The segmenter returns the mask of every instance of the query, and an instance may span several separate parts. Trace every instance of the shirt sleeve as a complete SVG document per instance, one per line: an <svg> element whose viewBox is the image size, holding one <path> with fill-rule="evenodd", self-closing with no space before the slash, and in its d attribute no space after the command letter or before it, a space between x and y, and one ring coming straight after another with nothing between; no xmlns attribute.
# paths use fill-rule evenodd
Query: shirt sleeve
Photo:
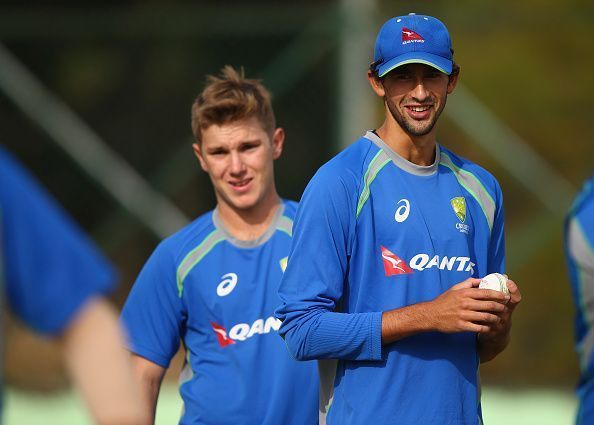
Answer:
<svg viewBox="0 0 594 425"><path fill-rule="evenodd" d="M185 313L182 300L178 293L175 277L176 270L173 252L167 246L167 240L160 244L144 266L135 283L127 299L122 312L121 319L124 327L128 334L129 346L130 351L149 360L162 367L168 368L171 360L179 348L180 338L185 321Z"/></svg>
<svg viewBox="0 0 594 425"><path fill-rule="evenodd" d="M576 212L576 215L570 214L565 223L565 251L573 298L576 310L575 325L576 348L583 376L594 374L594 221L590 219L594 213L594 201L582 211Z"/></svg>
<svg viewBox="0 0 594 425"><path fill-rule="evenodd" d="M16 315L33 329L43 334L54 335L62 332L82 306L91 298L108 293L113 289L115 273L113 268L78 227L29 173L4 151L0 151L0 260L3 270L1 270L8 303Z"/></svg>
<svg viewBox="0 0 594 425"><path fill-rule="evenodd" d="M381 360L381 312L357 313L341 313L337 311L348 283L348 272L352 241L354 234L357 190L356 178L348 179L339 177L329 169L322 168L314 177L306 189L299 206L293 231L293 239L287 267L280 286L279 293L282 303L275 313L282 322L279 332L284 339L292 355L299 360L334 358L358 360Z"/></svg>
<svg viewBox="0 0 594 425"><path fill-rule="evenodd" d="M488 264L487 273L505 273L505 246L504 223L504 213L502 192L498 184L496 182L496 210L491 234L488 259Z"/></svg>

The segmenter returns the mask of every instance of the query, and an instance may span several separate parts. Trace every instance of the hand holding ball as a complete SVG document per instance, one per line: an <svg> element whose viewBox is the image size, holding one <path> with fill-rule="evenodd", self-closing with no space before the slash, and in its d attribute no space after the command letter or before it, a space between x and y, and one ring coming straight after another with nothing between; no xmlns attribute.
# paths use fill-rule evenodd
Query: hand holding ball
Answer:
<svg viewBox="0 0 594 425"><path fill-rule="evenodd" d="M487 289L499 291L504 293L507 295L511 295L507 286L507 279L504 275L497 273L493 273L487 275L483 277L478 287L482 289Z"/></svg>

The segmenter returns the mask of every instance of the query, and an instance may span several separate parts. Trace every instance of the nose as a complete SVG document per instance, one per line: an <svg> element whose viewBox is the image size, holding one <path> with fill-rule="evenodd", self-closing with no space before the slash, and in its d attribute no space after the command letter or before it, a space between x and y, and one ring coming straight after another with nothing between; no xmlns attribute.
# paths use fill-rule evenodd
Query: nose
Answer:
<svg viewBox="0 0 594 425"><path fill-rule="evenodd" d="M233 175L239 175L243 173L245 169L245 165L239 152L233 151L232 150L230 157L230 173Z"/></svg>
<svg viewBox="0 0 594 425"><path fill-rule="evenodd" d="M412 97L416 100L420 102L422 102L426 100L429 96L428 90L426 88L424 82L422 78L417 78L415 82L415 86L412 91Z"/></svg>

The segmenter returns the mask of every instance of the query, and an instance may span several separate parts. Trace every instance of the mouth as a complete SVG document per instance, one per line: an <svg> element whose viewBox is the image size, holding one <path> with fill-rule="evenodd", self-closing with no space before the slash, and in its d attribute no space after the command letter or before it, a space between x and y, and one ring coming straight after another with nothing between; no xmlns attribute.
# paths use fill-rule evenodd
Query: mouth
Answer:
<svg viewBox="0 0 594 425"><path fill-rule="evenodd" d="M234 188L235 190L240 191L245 190L249 185L253 179L251 178L244 178L246 179L230 181L228 182L230 186Z"/></svg>
<svg viewBox="0 0 594 425"><path fill-rule="evenodd" d="M407 111L408 115L412 118L416 120L422 120L426 119L430 116L431 110L434 107L431 103L426 105L404 105L404 107Z"/></svg>

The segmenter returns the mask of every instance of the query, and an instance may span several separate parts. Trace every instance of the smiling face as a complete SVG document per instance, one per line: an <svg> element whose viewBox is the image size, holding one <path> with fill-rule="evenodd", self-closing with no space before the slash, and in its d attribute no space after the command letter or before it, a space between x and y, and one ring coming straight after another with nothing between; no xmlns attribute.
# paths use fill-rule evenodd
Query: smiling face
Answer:
<svg viewBox="0 0 594 425"><path fill-rule="evenodd" d="M449 76L427 65L414 63L401 66L388 73L384 78L380 79L370 76L370 81L375 92L384 99L387 110L403 131L412 137L424 136L432 132L437 121L446 104L447 97L454 89L457 82L458 71Z"/></svg>
<svg viewBox="0 0 594 425"><path fill-rule="evenodd" d="M273 161L281 155L284 141L284 131L279 127L270 136L256 117L246 119L220 125L214 124L202 130L201 144L195 143L193 148L203 170L208 173L214 188L219 207L223 209L230 208L240 214L244 212L250 212L257 208L269 208L278 202L278 198L274 182Z"/></svg>

